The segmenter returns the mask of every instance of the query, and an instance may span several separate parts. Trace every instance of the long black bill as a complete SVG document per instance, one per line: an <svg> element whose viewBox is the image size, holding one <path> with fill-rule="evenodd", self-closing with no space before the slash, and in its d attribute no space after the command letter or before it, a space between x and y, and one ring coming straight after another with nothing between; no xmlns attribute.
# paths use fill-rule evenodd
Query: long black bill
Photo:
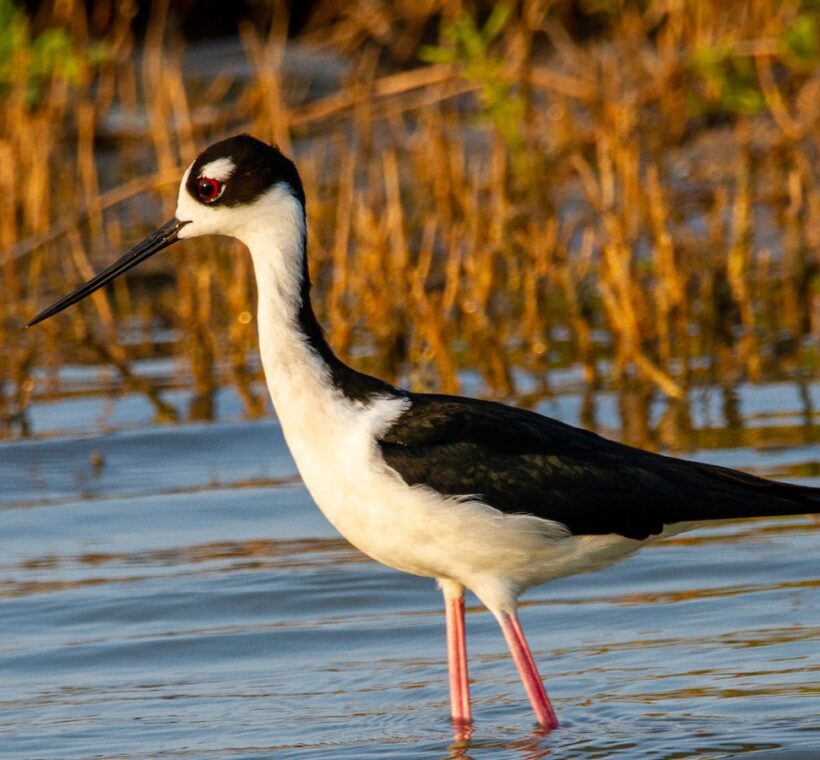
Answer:
<svg viewBox="0 0 820 760"><path fill-rule="evenodd" d="M125 272L156 253L174 243L178 238L179 232L188 222L172 218L144 240L135 246L104 270L70 294L61 299L40 313L26 325L30 327L56 314L81 300Z"/></svg>

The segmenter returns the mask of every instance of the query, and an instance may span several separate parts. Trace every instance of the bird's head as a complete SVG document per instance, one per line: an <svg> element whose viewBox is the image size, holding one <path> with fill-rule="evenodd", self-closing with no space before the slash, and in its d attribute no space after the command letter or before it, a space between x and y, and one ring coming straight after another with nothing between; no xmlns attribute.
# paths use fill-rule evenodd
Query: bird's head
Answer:
<svg viewBox="0 0 820 760"><path fill-rule="evenodd" d="M298 238L299 250L303 251L304 221L304 194L300 178L294 164L276 148L247 135L239 135L214 144L202 152L187 169L180 184L177 209L175 216L93 278L43 311L27 324L31 326L52 316L84 298L125 272L178 240L206 235L224 235L236 238L251 247L256 236L262 234L278 234L287 239Z"/></svg>

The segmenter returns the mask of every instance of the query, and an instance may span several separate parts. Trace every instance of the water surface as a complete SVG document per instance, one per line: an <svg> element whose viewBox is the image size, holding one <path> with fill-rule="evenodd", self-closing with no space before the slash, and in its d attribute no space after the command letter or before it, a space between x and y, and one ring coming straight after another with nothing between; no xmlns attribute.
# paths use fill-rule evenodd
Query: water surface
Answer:
<svg viewBox="0 0 820 760"><path fill-rule="evenodd" d="M0 443L0 732L0 756L11 758L482 758L633 758L820 757L820 588L817 522L807 517L725 523L660 542L606 571L560 580L528 592L522 606L522 621L563 725L549 736L538 730L495 621L471 598L467 621L476 731L468 742L455 742L449 720L442 604L433 582L393 572L368 560L338 537L302 488L275 420L161 427L149 424L141 401L126 397L114 402L78 398L40 405L34 410L35 439ZM817 485L817 446L809 440L784 447L730 447L692 452L700 459L765 473L803 474L799 481ZM742 390L742 408L758 424L805 424L791 387ZM565 396L540 408L575 423L579 399ZM695 425L709 425L707 412L695 414ZM224 398L224 420L235 402ZM811 387L816 409L820 386Z"/></svg>

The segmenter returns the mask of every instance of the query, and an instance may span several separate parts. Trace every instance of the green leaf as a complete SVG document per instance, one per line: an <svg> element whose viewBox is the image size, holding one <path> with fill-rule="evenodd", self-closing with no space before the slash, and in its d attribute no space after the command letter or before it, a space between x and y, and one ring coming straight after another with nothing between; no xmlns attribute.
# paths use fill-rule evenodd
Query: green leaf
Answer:
<svg viewBox="0 0 820 760"><path fill-rule="evenodd" d="M512 6L505 3L502 3L495 6L482 31L482 37L485 43L489 43L495 39L500 35L507 23L512 12Z"/></svg>
<svg viewBox="0 0 820 760"><path fill-rule="evenodd" d="M818 58L818 36L820 32L817 15L809 12L799 14L788 30L783 34L783 43L789 52L800 59L809 63L815 63Z"/></svg>
<svg viewBox="0 0 820 760"><path fill-rule="evenodd" d="M457 59L456 51L450 48L430 45L423 45L419 50L419 56L420 60L433 64L452 63Z"/></svg>

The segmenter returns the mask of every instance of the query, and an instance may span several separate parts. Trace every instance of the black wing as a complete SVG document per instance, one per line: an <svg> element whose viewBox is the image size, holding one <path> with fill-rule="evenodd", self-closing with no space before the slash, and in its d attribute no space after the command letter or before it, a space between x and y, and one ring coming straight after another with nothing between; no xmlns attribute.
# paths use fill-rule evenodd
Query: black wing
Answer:
<svg viewBox="0 0 820 760"><path fill-rule="evenodd" d="M820 490L763 479L730 469L667 457L620 444L532 412L486 401L431 394L407 394L412 404L378 442L385 460L410 485L424 484L446 495L476 494L489 504L507 513L527 513L562 523L574 534L618 534L638 540L662 532L664 525L680 522L813 512L820 510Z"/></svg>

